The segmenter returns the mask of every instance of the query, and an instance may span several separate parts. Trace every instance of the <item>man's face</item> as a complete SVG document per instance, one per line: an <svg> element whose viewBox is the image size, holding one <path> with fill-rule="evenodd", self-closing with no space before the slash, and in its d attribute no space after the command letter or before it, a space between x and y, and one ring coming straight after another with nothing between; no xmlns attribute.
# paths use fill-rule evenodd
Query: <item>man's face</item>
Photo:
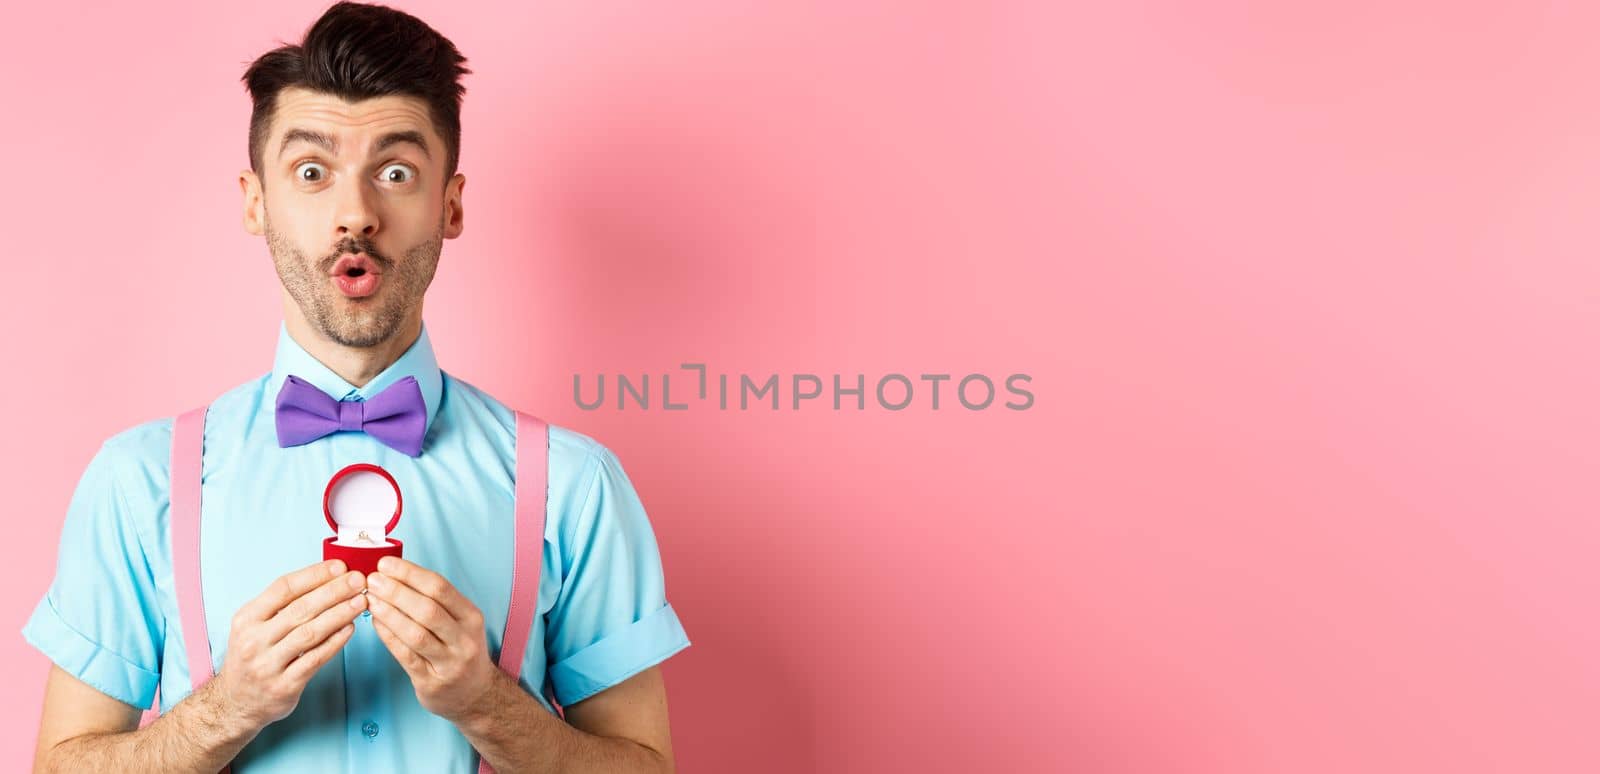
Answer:
<svg viewBox="0 0 1600 774"><path fill-rule="evenodd" d="M445 178L446 148L432 126L426 102L407 96L386 96L355 102L298 88L280 91L268 138L261 149L260 177L248 171L240 174L246 201L246 230L265 236L284 289L311 327L342 346L366 348L386 342L421 312L422 298L435 273L443 240L459 235L462 223L460 197L464 177Z"/></svg>

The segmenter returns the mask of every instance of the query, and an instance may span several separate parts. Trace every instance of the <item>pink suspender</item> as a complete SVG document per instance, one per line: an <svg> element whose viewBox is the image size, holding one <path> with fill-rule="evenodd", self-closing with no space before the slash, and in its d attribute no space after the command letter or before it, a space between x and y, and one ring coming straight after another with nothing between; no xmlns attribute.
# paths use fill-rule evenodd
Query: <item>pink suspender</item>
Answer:
<svg viewBox="0 0 1600 774"><path fill-rule="evenodd" d="M537 604L541 569L544 526L547 503L548 424L536 417L517 410L515 504L515 526L512 591L505 632L497 665L514 680L518 679ZM480 756L479 774L492 774L493 768Z"/></svg>
<svg viewBox="0 0 1600 774"><path fill-rule="evenodd" d="M536 608L542 561L542 548L547 496L548 425L537 417L516 411L517 426L515 499L515 527L512 588L506 628L498 663L501 669L514 678L519 677L522 661Z"/></svg>
<svg viewBox="0 0 1600 774"><path fill-rule="evenodd" d="M197 690L214 675L201 587L200 514L203 433L208 404L178 415L174 423L170 473L171 530L174 586L178 604L179 626L168 630L171 637L176 629L183 632L192 690ZM224 774L231 772L231 765L221 769Z"/></svg>
<svg viewBox="0 0 1600 774"><path fill-rule="evenodd" d="M178 416L175 426L172 459L172 485L171 492L174 577L180 620L194 623L193 631L184 631L192 689L196 690L214 675L202 598L200 556L200 520L201 470L203 431L206 407L202 407Z"/></svg>
<svg viewBox="0 0 1600 774"><path fill-rule="evenodd" d="M171 464L171 524L174 583L178 602L179 626L168 628L168 636L183 631L193 691L214 676L201 591L200 542L200 504L204 421L208 405L178 415L174 425ZM514 679L518 679L537 607L542 562L544 525L547 506L548 424L537 417L516 410L515 531L511 598L498 666ZM480 757L479 774L492 774L493 768ZM182 629L183 620L193 623L193 630Z"/></svg>

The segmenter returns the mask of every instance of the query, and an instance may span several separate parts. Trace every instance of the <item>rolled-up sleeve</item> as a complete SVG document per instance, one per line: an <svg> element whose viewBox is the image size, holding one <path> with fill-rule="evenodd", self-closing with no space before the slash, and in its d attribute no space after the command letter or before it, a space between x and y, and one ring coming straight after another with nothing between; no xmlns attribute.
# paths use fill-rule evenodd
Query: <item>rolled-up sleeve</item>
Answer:
<svg viewBox="0 0 1600 774"><path fill-rule="evenodd" d="M673 608L666 602L662 564L655 536L639 497L613 452L597 444L593 450L592 474L570 543L561 547L565 573L557 600L547 615L546 648L550 662L548 670L557 700L565 707L619 683L689 646L690 642Z"/></svg>
<svg viewBox="0 0 1600 774"><path fill-rule="evenodd" d="M79 479L63 523L54 579L22 629L23 638L64 670L110 697L142 709L151 706L159 679L164 623L147 555L128 500L125 483L129 449L107 441L96 452Z"/></svg>

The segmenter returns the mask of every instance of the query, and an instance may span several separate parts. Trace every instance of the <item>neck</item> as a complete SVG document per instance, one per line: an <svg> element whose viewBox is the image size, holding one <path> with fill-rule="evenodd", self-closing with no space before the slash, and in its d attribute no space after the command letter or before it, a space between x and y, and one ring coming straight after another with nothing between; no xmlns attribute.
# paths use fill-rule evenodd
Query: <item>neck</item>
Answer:
<svg viewBox="0 0 1600 774"><path fill-rule="evenodd" d="M421 329L421 313L410 314L405 324L389 339L371 347L362 348L345 346L326 337L310 325L295 305L292 310L286 309L285 323L288 334L313 357L355 387L361 387L401 357L419 337Z"/></svg>

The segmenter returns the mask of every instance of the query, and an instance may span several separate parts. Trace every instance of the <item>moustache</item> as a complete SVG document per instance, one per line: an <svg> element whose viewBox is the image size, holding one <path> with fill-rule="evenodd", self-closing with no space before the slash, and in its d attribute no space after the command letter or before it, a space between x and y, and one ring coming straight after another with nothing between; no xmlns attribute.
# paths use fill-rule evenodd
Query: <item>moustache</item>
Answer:
<svg viewBox="0 0 1600 774"><path fill-rule="evenodd" d="M380 270L387 272L391 267L393 262L386 256L378 251L370 241L360 240L351 240L343 243L329 255L320 261L322 273L326 274L331 272L334 265L346 254L364 254L374 262Z"/></svg>

